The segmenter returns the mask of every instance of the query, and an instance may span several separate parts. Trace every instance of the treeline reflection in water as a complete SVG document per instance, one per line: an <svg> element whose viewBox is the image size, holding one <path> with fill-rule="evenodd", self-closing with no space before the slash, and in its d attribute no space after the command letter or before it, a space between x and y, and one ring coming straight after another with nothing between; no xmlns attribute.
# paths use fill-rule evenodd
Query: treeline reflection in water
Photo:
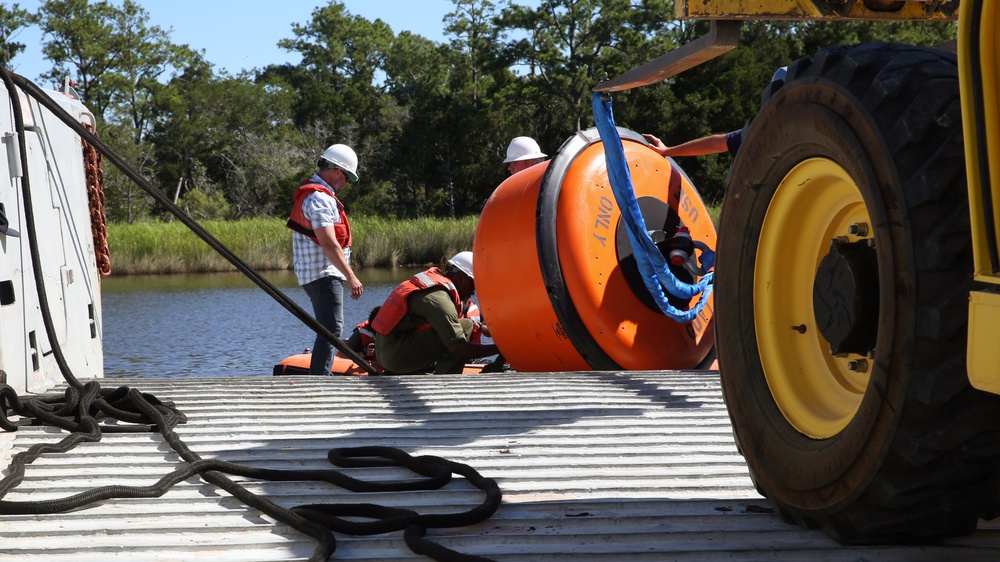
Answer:
<svg viewBox="0 0 1000 562"><path fill-rule="evenodd" d="M169 377L270 376L275 362L311 347L315 336L299 319L241 273L202 274L111 277L102 280L104 361L106 377ZM423 268L365 269L357 272L366 289L358 301L345 298L345 338L353 327L365 319L373 307L381 304L395 285ZM287 295L308 313L312 314L311 304L291 271L263 272L264 277Z"/></svg>

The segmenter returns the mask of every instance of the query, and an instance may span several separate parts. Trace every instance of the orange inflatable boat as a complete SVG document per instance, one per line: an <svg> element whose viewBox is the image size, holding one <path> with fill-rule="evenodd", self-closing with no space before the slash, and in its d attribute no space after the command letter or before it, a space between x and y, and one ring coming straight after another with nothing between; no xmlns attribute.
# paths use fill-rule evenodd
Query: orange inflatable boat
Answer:
<svg viewBox="0 0 1000 562"><path fill-rule="evenodd" d="M311 358L311 353L303 353L287 357L274 366L273 375L292 375L297 376L308 375ZM368 371L349 358L339 353L335 353L331 371L332 375L351 375L368 376ZM463 374L473 374L480 373L487 366L484 364L466 364Z"/></svg>
<svg viewBox="0 0 1000 562"><path fill-rule="evenodd" d="M478 300L495 342L515 371L630 370L711 368L714 357L713 313L711 296L694 320L679 323L662 313L644 285L608 178L602 142L596 128L578 133L565 142L553 159L512 175L499 186L486 203L477 226L473 252ZM695 187L675 163L648 148L640 134L619 128L636 198L649 234L666 256L666 244L687 229L692 239L715 249L717 232ZM691 311L703 294L687 299L669 296L672 307ZM671 265L671 273L689 284L698 280L682 267Z"/></svg>

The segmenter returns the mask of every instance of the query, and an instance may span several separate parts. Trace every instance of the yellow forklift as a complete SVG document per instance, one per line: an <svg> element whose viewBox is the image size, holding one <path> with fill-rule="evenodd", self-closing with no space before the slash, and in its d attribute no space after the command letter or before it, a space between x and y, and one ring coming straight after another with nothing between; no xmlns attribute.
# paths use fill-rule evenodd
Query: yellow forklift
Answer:
<svg viewBox="0 0 1000 562"><path fill-rule="evenodd" d="M820 529L841 542L857 544L920 542L974 531L979 518L994 518L1000 509L1000 257L1000 0L845 0L676 0L677 18L712 20L709 34L594 89L610 92L656 83L737 47L742 20L958 20L958 43L938 49L884 43L825 47L813 57L790 62L783 86L764 93L761 108L743 130L743 143L731 167L719 225L715 283L716 343L724 393L735 436L756 486L786 521Z"/></svg>

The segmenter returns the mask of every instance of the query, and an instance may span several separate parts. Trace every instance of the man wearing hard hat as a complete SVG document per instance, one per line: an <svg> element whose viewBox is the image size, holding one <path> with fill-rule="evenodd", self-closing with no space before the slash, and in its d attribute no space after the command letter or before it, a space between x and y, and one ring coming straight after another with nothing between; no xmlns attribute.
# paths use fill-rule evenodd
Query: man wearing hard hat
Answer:
<svg viewBox="0 0 1000 562"><path fill-rule="evenodd" d="M537 142L530 137L522 136L513 139L508 146L504 163L508 164L508 170L511 175L544 161L547 157L541 150Z"/></svg>
<svg viewBox="0 0 1000 562"><path fill-rule="evenodd" d="M375 333L375 354L386 372L399 374L418 373L462 373L466 361L498 354L498 348L493 344L479 344L471 342L478 323L474 320L465 316L463 304L471 298L475 291L471 252L465 251L457 254L447 261L444 271L434 266L395 287L370 324ZM488 337L489 331L481 326Z"/></svg>
<svg viewBox="0 0 1000 562"><path fill-rule="evenodd" d="M348 284L353 300L362 296L363 287L350 265L352 239L350 226L344 208L337 195L344 185L358 181L357 169L358 159L353 149L343 144L334 144L325 150L318 160L318 170L310 179L303 182L293 196L293 205L287 225L292 230L293 264L298 281L311 300L316 320L339 338L343 327L343 304L344 282ZM335 347L326 338L317 334L312 353L309 374L316 375L330 375Z"/></svg>

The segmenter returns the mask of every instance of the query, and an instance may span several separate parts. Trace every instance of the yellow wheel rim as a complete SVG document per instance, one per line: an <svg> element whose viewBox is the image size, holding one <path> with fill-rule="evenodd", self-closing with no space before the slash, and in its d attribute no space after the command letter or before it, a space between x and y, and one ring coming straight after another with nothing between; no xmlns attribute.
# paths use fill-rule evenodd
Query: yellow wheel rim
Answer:
<svg viewBox="0 0 1000 562"><path fill-rule="evenodd" d="M762 367L774 400L788 422L800 432L812 438L823 439L836 435L849 424L859 407L868 383L868 373L857 366L866 360L860 355L835 357L816 324L813 303L813 285L820 262L830 249L830 241L844 235L854 242L863 238L849 233L851 225L864 224L871 235L869 214L857 185L840 165L826 158L814 158L801 162L791 170L777 188L762 225L755 265L754 286L755 326Z"/></svg>

